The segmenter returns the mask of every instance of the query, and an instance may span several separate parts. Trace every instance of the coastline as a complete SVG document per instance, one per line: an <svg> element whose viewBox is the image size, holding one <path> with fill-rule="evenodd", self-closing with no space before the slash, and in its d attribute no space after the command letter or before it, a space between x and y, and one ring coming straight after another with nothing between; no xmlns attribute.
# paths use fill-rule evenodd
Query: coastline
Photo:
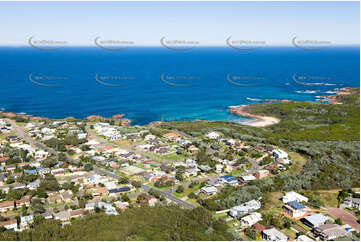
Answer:
<svg viewBox="0 0 361 242"><path fill-rule="evenodd" d="M280 119L274 117L268 116L264 116L248 113L245 109L251 105L241 105L237 106L230 106L227 112L240 116L248 117L254 119L243 123L242 124L242 125L246 125L254 127L265 127L267 126L276 124L280 122Z"/></svg>
<svg viewBox="0 0 361 242"><path fill-rule="evenodd" d="M247 105L229 106L229 108L227 112L240 116L249 117L249 118L253 118L255 120L246 121L242 123L242 125L246 125L254 127L264 127L276 124L280 122L280 119L270 116L266 116L258 115L247 112L247 107L249 107L253 105L258 105L256 104L249 104ZM351 95L352 93L352 87L344 87L342 88L336 88L331 91L329 91L335 93L335 95L323 96L316 96L317 99L315 101L322 103L335 104L343 104L338 100L340 96L345 95ZM273 99L269 101L272 102L293 102L290 100L277 100Z"/></svg>
<svg viewBox="0 0 361 242"><path fill-rule="evenodd" d="M264 127L276 124L280 122L280 119L270 116L265 116L253 114L247 111L247 107L258 104L260 103L251 104L234 106L229 106L226 112L228 112L238 116L250 118L250 120L246 120L242 122L237 122L238 124L251 126L254 127ZM342 88L336 88L328 92L330 93L334 93L334 95L324 96L316 96L315 101L320 103L337 104L343 104L338 100L341 95L349 95L353 93L352 89L355 87L344 87ZM124 118L124 114L115 114L111 117L103 117L99 115L91 115L84 118L83 120L92 121L99 121L112 120L118 122L122 126L127 126L131 125L131 120ZM8 118L13 118L20 117L25 118L31 120L47 120L52 118L29 115L25 113L5 112L4 109L0 109L0 114ZM292 102L292 100L284 99L265 99L269 102L262 102L265 103L269 103L278 102L283 103ZM153 126L157 126L165 121L152 121L147 125ZM73 117L66 117L62 119L76 119ZM199 120L191 120L194 121L201 121ZM203 121L209 121L208 119Z"/></svg>

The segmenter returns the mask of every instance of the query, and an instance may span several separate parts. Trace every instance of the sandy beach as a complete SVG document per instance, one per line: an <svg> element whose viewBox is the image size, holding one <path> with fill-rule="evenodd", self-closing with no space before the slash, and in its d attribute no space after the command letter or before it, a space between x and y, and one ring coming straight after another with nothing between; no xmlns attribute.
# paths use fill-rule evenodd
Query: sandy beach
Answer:
<svg viewBox="0 0 361 242"><path fill-rule="evenodd" d="M228 110L226 111L236 115L248 117L255 119L249 122L242 123L242 124L255 127L264 127L275 124L279 123L280 121L279 119L274 117L268 116L263 116L249 113L245 111L245 108L248 106L246 105L242 105L238 106L230 106Z"/></svg>

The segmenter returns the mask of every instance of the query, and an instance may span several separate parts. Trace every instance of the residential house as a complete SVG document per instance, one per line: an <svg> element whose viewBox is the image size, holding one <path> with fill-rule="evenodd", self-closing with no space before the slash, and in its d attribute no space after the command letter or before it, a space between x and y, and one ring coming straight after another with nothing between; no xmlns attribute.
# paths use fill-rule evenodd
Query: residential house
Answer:
<svg viewBox="0 0 361 242"><path fill-rule="evenodd" d="M126 187L120 187L112 189L109 189L108 191L110 196L111 195L117 195L119 193L123 192L127 192L131 190L130 187L124 186Z"/></svg>
<svg viewBox="0 0 361 242"><path fill-rule="evenodd" d="M84 213L85 212L81 209L76 209L78 210L68 210L69 214L70 219L71 218L75 218L82 217Z"/></svg>
<svg viewBox="0 0 361 242"><path fill-rule="evenodd" d="M221 177L218 179L218 183L219 182L222 184L226 185L237 186L238 184L238 180L234 177L230 175L226 175Z"/></svg>
<svg viewBox="0 0 361 242"><path fill-rule="evenodd" d="M34 217L33 215L29 215L25 216L22 216L20 219L20 229L22 230L28 227L30 223L31 225L32 221L33 223Z"/></svg>
<svg viewBox="0 0 361 242"><path fill-rule="evenodd" d="M241 178L240 178L242 182L242 183L246 183L251 181L256 180L256 177L252 175L243 175L245 176L241 176Z"/></svg>
<svg viewBox="0 0 361 242"><path fill-rule="evenodd" d="M91 210L94 210L96 206L96 203L95 202L92 202L85 204L85 210L89 210L87 211Z"/></svg>
<svg viewBox="0 0 361 242"><path fill-rule="evenodd" d="M288 237L286 235L279 231L274 228L270 228L272 229L267 229L262 231L262 238L267 241L287 241L288 239Z"/></svg>
<svg viewBox="0 0 361 242"><path fill-rule="evenodd" d="M106 214L111 215L111 214L114 215L118 215L118 213L114 207L109 203L102 202L98 202L97 205L98 208L105 209Z"/></svg>
<svg viewBox="0 0 361 242"><path fill-rule="evenodd" d="M199 152L199 149L193 145L190 145L187 149L187 151L191 154L195 154Z"/></svg>
<svg viewBox="0 0 361 242"><path fill-rule="evenodd" d="M255 176L257 179L261 179L268 176L270 173L268 170L258 170L255 175Z"/></svg>
<svg viewBox="0 0 361 242"><path fill-rule="evenodd" d="M198 169L196 168L189 168L188 170L187 168L183 174L185 177L189 177L191 176L196 177L198 173Z"/></svg>
<svg viewBox="0 0 361 242"><path fill-rule="evenodd" d="M358 208L359 210L360 206L360 198L348 198L344 200L342 205L343 207L352 208Z"/></svg>
<svg viewBox="0 0 361 242"><path fill-rule="evenodd" d="M61 198L60 194L56 194L47 198L48 203L53 204L53 203L57 203L62 201L62 196Z"/></svg>
<svg viewBox="0 0 361 242"><path fill-rule="evenodd" d="M35 159L38 160L43 160L47 158L48 156L48 152L47 152L43 150L38 150L40 151L36 151L34 155Z"/></svg>
<svg viewBox="0 0 361 242"><path fill-rule="evenodd" d="M31 170L24 170L24 173L30 175L36 175L38 171L36 170L38 169L35 169Z"/></svg>
<svg viewBox="0 0 361 242"><path fill-rule="evenodd" d="M169 140L173 141L173 142L180 138L180 136L178 134L174 133L170 132L172 133L167 133L163 135L163 137L168 139Z"/></svg>
<svg viewBox="0 0 361 242"><path fill-rule="evenodd" d="M210 139L215 140L219 140L220 139L220 135L216 132L212 131L213 132L210 132L207 134L206 135L207 138Z"/></svg>
<svg viewBox="0 0 361 242"><path fill-rule="evenodd" d="M206 165L199 165L198 167L202 172L206 172L212 170L212 168L210 166Z"/></svg>
<svg viewBox="0 0 361 242"><path fill-rule="evenodd" d="M296 201L293 201L289 202L285 205L282 208L284 212L294 218L296 218L301 217L305 215L309 209L307 209L307 207L301 204Z"/></svg>
<svg viewBox="0 0 361 242"><path fill-rule="evenodd" d="M64 175L65 171L63 168L59 168L51 170L51 174L53 174L55 176L60 175Z"/></svg>
<svg viewBox="0 0 361 242"><path fill-rule="evenodd" d="M11 187L7 185L5 186L1 186L0 189L2 192L7 193L9 192L10 188Z"/></svg>
<svg viewBox="0 0 361 242"><path fill-rule="evenodd" d="M300 237L299 235L295 241L315 241L313 240L307 236L305 235L300 235Z"/></svg>
<svg viewBox="0 0 361 242"><path fill-rule="evenodd" d="M57 220L64 221L68 221L70 219L70 215L68 211L61 211L61 212L54 214L54 218Z"/></svg>
<svg viewBox="0 0 361 242"><path fill-rule="evenodd" d="M115 206L124 211L124 210L128 209L129 205L129 203L127 202L116 201L115 203L114 201Z"/></svg>
<svg viewBox="0 0 361 242"><path fill-rule="evenodd" d="M348 236L349 234L349 232L345 230L345 228L337 224L323 224L313 230L314 233L316 237L318 237L322 240L332 240L341 237Z"/></svg>
<svg viewBox="0 0 361 242"><path fill-rule="evenodd" d="M262 233L262 230L263 232L266 228L267 230L266 226L263 225L259 223L257 223L253 225L253 231L257 233Z"/></svg>
<svg viewBox="0 0 361 242"><path fill-rule="evenodd" d="M4 221L0 222L0 227L4 227L7 231L18 231L17 220L15 219L11 219L13 220Z"/></svg>
<svg viewBox="0 0 361 242"><path fill-rule="evenodd" d="M201 192L207 195L211 195L216 194L218 190L217 189L215 186L205 186L201 188Z"/></svg>
<svg viewBox="0 0 361 242"><path fill-rule="evenodd" d="M94 190L93 191L93 196L100 196L104 194L108 194L108 190L104 187L99 187L101 188L98 188Z"/></svg>
<svg viewBox="0 0 361 242"><path fill-rule="evenodd" d="M304 224L311 228L319 227L319 226L324 224L326 221L330 219L330 218L320 213L314 213L314 214L307 216L300 220L304 223Z"/></svg>
<svg viewBox="0 0 361 242"><path fill-rule="evenodd" d="M153 206L157 203L157 199L153 196L151 195L147 195L143 200L139 201L139 203L144 204L144 203L148 203L150 205L148 206Z"/></svg>
<svg viewBox="0 0 361 242"><path fill-rule="evenodd" d="M236 206L230 209L229 213L231 217L237 218L247 214L251 212L253 212L257 210L261 207L261 203L259 201L255 200L251 200L251 201L244 203L238 206Z"/></svg>
<svg viewBox="0 0 361 242"><path fill-rule="evenodd" d="M40 185L40 181L35 181L30 183L27 185L27 189L28 188L31 190L36 190Z"/></svg>
<svg viewBox="0 0 361 242"><path fill-rule="evenodd" d="M285 151L278 149L273 151L273 155L275 159L281 159L283 164L289 164L290 162L289 157L288 159L288 155Z"/></svg>
<svg viewBox="0 0 361 242"><path fill-rule="evenodd" d="M52 213L48 211L49 212L47 212L40 214L42 216L46 219L52 219L53 218L53 214Z"/></svg>
<svg viewBox="0 0 361 242"><path fill-rule="evenodd" d="M50 168L45 168L42 167L38 168L38 172L41 176L45 176L43 175L47 174L51 172Z"/></svg>
<svg viewBox="0 0 361 242"><path fill-rule="evenodd" d="M240 223L241 221L241 226L244 227L248 227L252 226L258 222L262 220L262 215L259 213L256 212L252 213L246 216L241 218Z"/></svg>
<svg viewBox="0 0 361 242"><path fill-rule="evenodd" d="M0 203L0 212L5 212L9 210L14 209L15 205L14 207L14 201L8 201Z"/></svg>
<svg viewBox="0 0 361 242"><path fill-rule="evenodd" d="M71 202L73 199L73 195L71 191L65 191L61 193L60 194L60 195L63 201L65 201L67 203Z"/></svg>
<svg viewBox="0 0 361 242"><path fill-rule="evenodd" d="M308 198L297 193L293 191L289 192L287 192L283 197L282 199L283 203L287 203L292 201L303 202L308 202Z"/></svg>
<svg viewBox="0 0 361 242"><path fill-rule="evenodd" d="M224 166L221 164L217 164L215 165L216 171L216 173L222 173L223 169Z"/></svg>
<svg viewBox="0 0 361 242"><path fill-rule="evenodd" d="M15 201L17 209L18 208L19 208L23 206L24 204L26 207L30 206L30 198L28 197L24 197L23 199L17 200Z"/></svg>

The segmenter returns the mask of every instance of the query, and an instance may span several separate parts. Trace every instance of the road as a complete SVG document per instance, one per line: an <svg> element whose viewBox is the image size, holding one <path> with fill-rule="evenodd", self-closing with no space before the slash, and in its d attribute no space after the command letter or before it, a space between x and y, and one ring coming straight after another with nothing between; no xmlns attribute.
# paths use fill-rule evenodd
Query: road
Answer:
<svg viewBox="0 0 361 242"><path fill-rule="evenodd" d="M167 191L163 191L156 188L145 185L142 185L141 187L144 191L148 193L150 189L153 189L159 191L163 196L172 201L186 208L191 209L195 208L195 206L180 199L174 196L169 192ZM95 167L92 169L97 173L101 175L105 175L115 179L117 180L121 179L119 178L121 177L112 172L103 170Z"/></svg>
<svg viewBox="0 0 361 242"><path fill-rule="evenodd" d="M355 216L344 210L339 208L329 208L327 211L329 214L333 216L341 219L344 223L349 225L353 228L359 232L360 232L360 224L357 223L357 220Z"/></svg>
<svg viewBox="0 0 361 242"><path fill-rule="evenodd" d="M18 125L14 120L8 119L9 123L15 128L17 136L23 139L27 142L39 148L47 151L52 154L53 154L57 157L59 156L58 152L38 142L30 137L24 132L23 128ZM176 203L186 208L191 209L195 208L195 206L184 201L172 195L171 193L153 188L154 189L159 191L163 196ZM120 179L120 176L116 175L116 174L109 171L107 171L94 167L93 170L98 174L105 175L115 179L118 180ZM144 185L143 184L141 188L146 192L150 192L149 191L152 187ZM79 163L80 162L76 160L69 157L66 157L70 160L75 163Z"/></svg>
<svg viewBox="0 0 361 242"><path fill-rule="evenodd" d="M7 120L15 129L17 136L23 139L27 142L38 148L46 151L58 157L58 153L54 150L53 149L48 147L43 144L38 142L30 137L24 132L23 128L18 125L15 121L11 119L7 119Z"/></svg>

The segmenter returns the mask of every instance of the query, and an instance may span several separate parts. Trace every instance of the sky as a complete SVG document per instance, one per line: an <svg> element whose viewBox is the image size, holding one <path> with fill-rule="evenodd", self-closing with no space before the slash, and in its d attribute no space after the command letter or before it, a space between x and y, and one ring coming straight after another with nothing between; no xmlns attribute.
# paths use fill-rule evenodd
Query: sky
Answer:
<svg viewBox="0 0 361 242"><path fill-rule="evenodd" d="M45 40L65 41L68 45L80 45L93 46L95 38L129 41L141 46L159 46L161 37L171 40L197 41L201 46L223 46L228 37L241 40L263 41L269 45L290 45L292 38L296 37L300 39L309 40L328 41L338 45L360 44L360 11L359 2L0 2L0 45L28 45L28 40L32 35L34 39Z"/></svg>

